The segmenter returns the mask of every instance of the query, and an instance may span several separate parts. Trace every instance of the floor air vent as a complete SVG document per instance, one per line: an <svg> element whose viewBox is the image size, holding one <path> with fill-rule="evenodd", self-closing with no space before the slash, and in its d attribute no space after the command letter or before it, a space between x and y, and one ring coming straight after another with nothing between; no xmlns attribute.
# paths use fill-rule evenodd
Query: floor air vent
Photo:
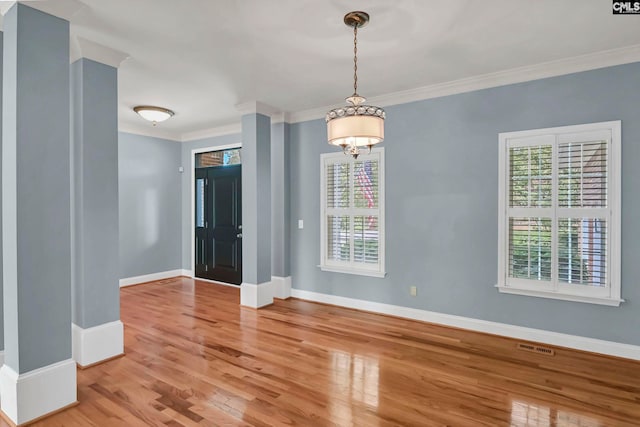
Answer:
<svg viewBox="0 0 640 427"><path fill-rule="evenodd" d="M520 350L536 353L550 356L554 356L555 355L555 351L554 350L550 348L537 345L528 344L524 343L518 343L516 347Z"/></svg>

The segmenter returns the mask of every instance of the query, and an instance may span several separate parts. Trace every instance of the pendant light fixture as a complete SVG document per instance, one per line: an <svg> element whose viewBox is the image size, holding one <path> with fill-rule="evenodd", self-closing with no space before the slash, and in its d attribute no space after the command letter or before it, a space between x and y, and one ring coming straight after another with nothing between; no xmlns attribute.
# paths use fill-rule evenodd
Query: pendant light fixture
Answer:
<svg viewBox="0 0 640 427"><path fill-rule="evenodd" d="M380 107L365 105L366 98L357 93L357 35L358 29L366 25L369 21L369 16L366 12L356 11L344 15L344 23L348 26L353 28L354 36L354 93L346 98L347 106L330 110L326 115L327 131L329 144L342 147L345 154L349 154L357 159L361 148L367 147L370 151L373 146L384 141L384 122L386 115L385 111Z"/></svg>
<svg viewBox="0 0 640 427"><path fill-rule="evenodd" d="M152 106L137 106L133 108L136 113L146 120L151 121L154 127L159 123L164 121L170 118L174 115L174 112L168 109L162 107Z"/></svg>

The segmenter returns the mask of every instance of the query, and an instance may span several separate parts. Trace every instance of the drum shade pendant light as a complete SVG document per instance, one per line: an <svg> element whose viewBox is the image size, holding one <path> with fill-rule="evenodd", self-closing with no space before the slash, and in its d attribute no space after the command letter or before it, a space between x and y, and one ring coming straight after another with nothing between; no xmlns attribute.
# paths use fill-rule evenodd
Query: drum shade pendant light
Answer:
<svg viewBox="0 0 640 427"><path fill-rule="evenodd" d="M165 121L173 116L174 112L168 109L160 107L152 106L137 106L133 108L136 113L146 120L152 122L154 127L161 122Z"/></svg>
<svg viewBox="0 0 640 427"><path fill-rule="evenodd" d="M364 104L367 99L357 93L357 30L369 22L369 16L366 12L356 11L344 15L344 23L348 26L353 28L354 36L354 93L346 98L347 106L330 110L326 115L327 131L329 144L342 147L345 154L349 154L357 159L361 148L367 147L370 151L373 146L384 141L384 121L387 115L382 108Z"/></svg>

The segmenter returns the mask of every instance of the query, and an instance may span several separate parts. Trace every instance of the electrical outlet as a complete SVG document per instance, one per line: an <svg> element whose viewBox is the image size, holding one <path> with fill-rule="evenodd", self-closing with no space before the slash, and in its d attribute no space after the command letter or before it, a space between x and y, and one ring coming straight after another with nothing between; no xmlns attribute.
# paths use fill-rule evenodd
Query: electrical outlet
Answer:
<svg viewBox="0 0 640 427"><path fill-rule="evenodd" d="M417 287L415 286L411 286L410 289L410 295L415 297L416 295L417 297Z"/></svg>
<svg viewBox="0 0 640 427"><path fill-rule="evenodd" d="M298 221L298 229L303 229L304 225L303 221L304 220L300 219Z"/></svg>

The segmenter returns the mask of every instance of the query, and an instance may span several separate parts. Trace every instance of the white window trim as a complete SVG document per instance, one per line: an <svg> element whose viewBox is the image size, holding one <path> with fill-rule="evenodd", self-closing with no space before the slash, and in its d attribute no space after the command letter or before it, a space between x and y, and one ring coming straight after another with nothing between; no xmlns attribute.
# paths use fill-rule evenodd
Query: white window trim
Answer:
<svg viewBox="0 0 640 427"><path fill-rule="evenodd" d="M621 297L621 137L621 120L596 123L503 133L499 133L499 193L498 197L499 209L498 268L498 281L496 288L502 293L522 295L612 306L618 306L624 301ZM557 148L558 140L571 134L600 131L610 132L608 168L609 177L608 198L608 206L610 214L610 220L607 246L609 251L608 258L609 280L605 296L599 290L576 286L572 288L563 285L564 289L560 289L555 283L551 289L539 286L532 287L522 283L509 283L507 278L508 236L507 228L508 216L507 196L508 198L509 169L506 164L509 146L532 145L526 139L541 141L552 141L554 148L553 152L554 178L556 174L555 167L557 160ZM556 184L554 180L554 205L556 197ZM557 244L553 240L552 245Z"/></svg>
<svg viewBox="0 0 640 427"><path fill-rule="evenodd" d="M319 268L323 271L334 272L366 276L382 278L386 276L385 267L385 165L384 147L373 148L371 154L379 154L378 175L379 173L378 193L379 215L378 221L379 243L378 251L379 263L368 268L360 263L327 261L327 212L326 201L327 189L325 173L326 173L325 164L328 159L338 159L342 161L347 160L350 162L367 160L369 153L363 153L355 160L349 156L346 160L344 154L340 152L326 153L321 155L320 162L321 193L320 196L321 218L321 256ZM354 210L350 208L350 213Z"/></svg>

